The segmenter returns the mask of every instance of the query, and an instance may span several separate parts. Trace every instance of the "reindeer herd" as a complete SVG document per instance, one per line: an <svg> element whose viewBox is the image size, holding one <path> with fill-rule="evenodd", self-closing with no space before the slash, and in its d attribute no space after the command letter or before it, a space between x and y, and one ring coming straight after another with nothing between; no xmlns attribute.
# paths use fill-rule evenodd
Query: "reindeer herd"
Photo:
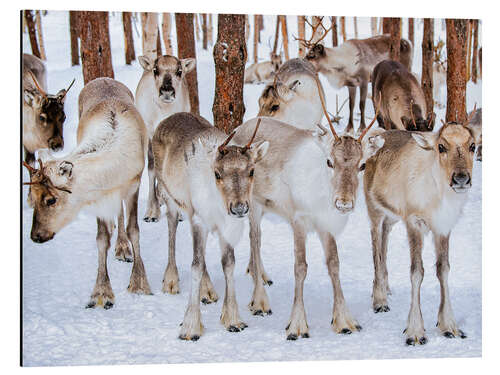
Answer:
<svg viewBox="0 0 500 375"><path fill-rule="evenodd" d="M389 311L388 296L387 242L392 226L400 220L406 225L411 259L411 305L405 332L407 345L427 343L420 305L420 287L423 277L422 251L424 234L432 231L436 252L436 273L442 289L437 324L444 337L466 337L453 316L447 281L449 270L449 237L459 217L471 186L474 153L482 138L481 110L473 111L465 123L449 122L433 133L435 114L425 103L421 87L411 71L412 43L401 41L401 63L389 60L389 35L383 35L361 40L350 40L335 48L327 48L319 42L300 40L308 49L306 56L283 63L277 55L269 62L252 65L246 72L245 83L266 83L260 97L258 116L243 123L228 136L201 117L191 114L185 75L194 68L196 61L168 56L138 58L144 71L134 95L125 85L111 78L98 78L85 85L78 98L79 119L76 148L64 157L56 158L47 149L57 150L63 147L64 99L72 84L55 95L48 94L44 62L31 55L23 54L23 129L24 163L30 175L28 203L33 209L31 239L39 244L50 240L84 208L97 218L98 268L96 282L87 307L113 308L115 300L107 269L107 256L116 221L118 233L114 257L133 263L128 292L152 294L140 253L138 214L139 185L147 159L149 194L144 221L153 222L160 220L160 206L165 204L168 227L168 260L163 279L162 292L179 294L179 274L176 263L176 233L179 222L186 219L190 221L193 244L190 296L178 338L197 341L203 334L200 304L219 300L204 263L208 233L218 236L226 286L220 321L229 332L239 332L248 326L240 317L234 279L235 251L248 217L250 241L250 259L247 270L253 279L254 291L248 306L252 314L264 316L273 313L265 286L272 284L261 257L261 219L267 213L279 214L293 228L295 290L291 316L285 332L287 340L310 337L302 292L307 272L306 239L309 232L316 232L324 249L326 264L333 288L332 330L345 335L362 329L349 311L341 288L337 240L357 202L357 193L361 178L371 227L374 273L372 300L374 313ZM327 110L327 102L318 74L323 74L334 88L348 86L350 115L345 133L338 135ZM367 127L364 113L369 81L376 114ZM354 106L357 86L360 90L361 121L358 130L354 132ZM325 115L329 130L320 124Z"/></svg>

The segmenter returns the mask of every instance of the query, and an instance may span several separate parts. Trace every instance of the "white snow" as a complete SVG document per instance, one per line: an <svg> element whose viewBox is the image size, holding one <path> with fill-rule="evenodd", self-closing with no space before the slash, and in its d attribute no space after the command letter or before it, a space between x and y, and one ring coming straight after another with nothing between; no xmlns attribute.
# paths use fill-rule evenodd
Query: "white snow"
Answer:
<svg viewBox="0 0 500 375"><path fill-rule="evenodd" d="M453 308L459 325L468 335L468 339L447 339L441 336L435 326L440 296L439 284L435 274L435 259L431 236L426 238L423 254L426 271L421 292L422 311L429 340L428 345L406 348L403 335L410 301L409 254L405 229L400 223L395 226L390 236L388 256L389 282L393 293L389 300L391 311L384 314L374 314L371 307L371 293L373 272L369 226L362 190L358 194L358 204L344 232L338 240L342 285L347 303L353 315L363 327L362 332L344 336L336 334L330 328L333 294L319 240L316 235L310 235L307 244L308 275L305 282L304 297L311 338L293 342L285 341L285 334L293 299L293 238L288 224L278 217L268 216L263 221L262 253L264 265L274 284L267 288L274 315L262 318L252 316L247 307L252 291L251 279L245 272L249 258L248 226L236 251L235 283L241 316L249 326L243 333L228 333L219 322L224 290L224 279L220 263L220 252L216 238L210 236L207 245L207 267L220 298L218 303L201 307L205 333L198 342L185 342L177 339L188 298L192 251L189 224L183 221L178 227L177 254L181 293L175 296L162 294L160 286L167 261L167 225L164 215L159 223L146 223L140 220L141 250L153 296L133 296L126 291L132 265L114 260L114 241L109 253L108 269L117 304L110 310L84 308L94 285L97 269L96 226L95 219L82 213L50 242L40 245L29 240L33 212L26 204L27 188L24 192L23 211L23 359L26 366L155 363L308 360L458 357L478 357L482 354L481 224L482 182L481 163L475 163L473 175L473 187L463 213L451 235L450 256L451 271L449 281ZM76 145L77 97L83 85L81 67L70 67L68 12L51 11L43 20L50 93L66 87L73 78L77 79L66 100L65 154ZM115 78L124 83L134 92L142 71L136 60L130 67L124 64L121 13L110 15L110 28ZM214 94L214 68L211 50L205 51L197 44L197 64L201 115L213 122L211 110ZM261 85L245 85L246 120L257 114L257 99L263 89ZM267 56L274 31L275 16L266 16L259 56ZM322 78L330 110L334 111L335 95L339 95L340 104L347 96L347 89L335 90ZM481 104L481 83L468 85L468 109ZM418 19L415 32L414 71L419 73L422 24ZM297 46L291 35L297 35L296 17L288 16L291 58L296 56ZM146 208L147 178L141 185L139 209L141 219ZM358 18L360 37L369 37L369 18ZM439 19L436 23L436 39L445 37ZM346 18L348 37L353 37L352 18ZM24 52L31 52L27 35L23 35ZM342 112L342 127L347 123L348 109L346 105ZM134 30L136 54L140 55L140 40ZM372 104L367 104L367 118L373 117ZM436 125L444 115L444 109L439 109ZM249 61L252 56L251 42L248 47ZM24 171L23 177L26 182L29 175Z"/></svg>

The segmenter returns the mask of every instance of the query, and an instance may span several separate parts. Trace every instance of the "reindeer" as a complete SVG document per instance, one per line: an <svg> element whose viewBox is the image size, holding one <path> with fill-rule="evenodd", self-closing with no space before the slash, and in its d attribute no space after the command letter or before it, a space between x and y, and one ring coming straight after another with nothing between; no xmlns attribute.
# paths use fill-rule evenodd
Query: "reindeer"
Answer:
<svg viewBox="0 0 500 375"><path fill-rule="evenodd" d="M259 111L258 116L268 116L287 123L301 129L317 129L316 125L321 123L323 115L322 107L319 94L324 96L323 88L317 76L314 66L306 60L297 58L286 61L281 67L275 76L274 82L266 86L259 99Z"/></svg>
<svg viewBox="0 0 500 375"><path fill-rule="evenodd" d="M389 58L390 40L390 35L382 35L364 39L350 39L338 47L328 48L319 43L320 39L314 43L312 43L315 32L320 26L327 31L321 22L313 27L312 37L308 40L298 39L308 50L305 59L313 64L317 72L325 75L332 86L336 88L347 86L349 91L349 119L346 132L354 132L353 123L354 119L353 115L356 96L356 87L360 87L360 101L359 106L361 117L359 132L365 130L365 117L364 112L368 85L373 68L380 62ZM401 38L400 51L400 60L410 71L412 59L412 44L408 41Z"/></svg>
<svg viewBox="0 0 500 375"><path fill-rule="evenodd" d="M127 234L132 245L134 262L128 288L128 292L151 294L140 253L139 240L139 229L137 221L137 203L147 144L147 131L141 116L134 106L132 93L120 82L107 78L99 78L90 82L84 87L79 96L79 109L81 114L77 132L77 147L68 155L62 158L53 158L42 153L38 170L24 163L31 173L31 185L34 208L31 238L35 243L43 243L52 239L60 230L71 222L83 208L97 217L98 269L96 283L87 308L101 306L108 310L114 303L114 297L107 270L107 255L114 224L114 218L121 209L122 200L125 200L128 215Z"/></svg>
<svg viewBox="0 0 500 375"><path fill-rule="evenodd" d="M272 81L276 73L279 69L282 64L282 55L275 54L271 53L271 60L253 64L248 67L245 72L244 84L267 83Z"/></svg>
<svg viewBox="0 0 500 375"><path fill-rule="evenodd" d="M372 97L374 104L381 99L381 112L378 118L378 122L379 126L384 127L388 130L392 128L404 130L433 131L435 114L427 110L424 93L415 77L410 73L406 67L397 61L389 60L384 60L375 66L372 76Z"/></svg>
<svg viewBox="0 0 500 375"><path fill-rule="evenodd" d="M436 256L436 271L441 287L441 301L439 309L437 326L445 337L466 337L463 331L459 329L452 311L447 281L449 270L448 250L451 231L460 217L471 183L474 151L478 136L474 128L469 125L471 117L464 124L446 123L437 133L429 132L410 132L398 130L391 130L382 135L385 140L384 146L366 163L364 178L364 189L369 217L371 222L371 233L375 274L373 286L373 308L376 313L389 311L387 296L389 290L387 266L386 262L388 237L392 227L397 221L402 220L407 230L411 259L411 305L405 331L407 345L425 344L427 341L420 306L420 287L423 279L424 271L422 260L422 251L424 236L429 230L433 233Z"/></svg>
<svg viewBox="0 0 500 375"><path fill-rule="evenodd" d="M49 148L55 151L59 151L64 147L63 132L63 124L65 120L64 104L67 93L74 83L74 79L67 89L61 89L56 95L46 93L47 87L46 69L42 60L33 55L23 54L23 74L22 78L23 86L23 144L25 156L25 162L34 168L35 162L35 152L40 149ZM28 194L28 202L32 194Z"/></svg>
<svg viewBox="0 0 500 375"><path fill-rule="evenodd" d="M470 123L469 121L469 126L474 129L475 134L478 136L477 148L476 153L476 160L478 161L482 161L482 108L480 108L474 113L468 113L471 118Z"/></svg>
<svg viewBox="0 0 500 375"><path fill-rule="evenodd" d="M290 223L294 236L295 268L295 294L291 316L286 329L287 340L295 340L300 337L307 338L309 334L303 298L303 286L307 271L306 254L306 239L308 232L314 231L318 234L325 252L327 266L334 290L334 304L331 325L335 332L345 334L361 330L361 326L351 315L346 305L340 283L336 237L343 231L348 219L348 215L355 207L359 172L364 169L365 160L381 147L383 140L377 136L368 138L362 145L362 139L375 120L361 134L357 139L347 135L338 136L329 120L332 136L328 136L328 131L322 132L298 129L271 118L262 118L262 127L256 137L256 141L270 141L268 155L255 171L255 183L250 211L250 232L251 254L249 267L254 283L254 289L249 308L254 315L272 314L263 284L269 282L260 257L261 235L260 224L263 214L270 212L280 215ZM234 143L240 143L247 138L256 121L254 118L237 128Z"/></svg>
<svg viewBox="0 0 500 375"><path fill-rule="evenodd" d="M157 196L157 191L151 142L154 132L160 121L177 112L187 112L191 111L186 75L195 68L196 60L192 58L180 59L173 56L165 55L153 60L146 56L140 56L139 61L144 71L136 90L136 105L146 124L149 138L148 158L149 192L147 210L143 220L147 222L158 222L160 215L160 208Z"/></svg>
<svg viewBox="0 0 500 375"><path fill-rule="evenodd" d="M260 142L254 146L251 146L259 125L255 127L254 134L245 146L227 146L235 132L228 137L203 118L187 113L177 113L160 122L152 141L155 171L158 178L160 195L167 205L167 214L169 234L169 260L163 283L163 290L173 293L178 292L178 274L175 262L175 239L177 224L177 216L181 211L190 219L193 238L193 251L191 292L179 339L197 341L203 333L200 308L200 288L209 291L207 298L211 298L210 293L216 295L206 270L204 255L208 233L213 231L218 236L222 255L221 260L226 282L226 292L220 321L229 332L238 332L248 327L240 318L236 299L233 275L234 265L234 248L241 236L244 224L243 218L247 216L251 204L254 174L267 152L269 142Z"/></svg>

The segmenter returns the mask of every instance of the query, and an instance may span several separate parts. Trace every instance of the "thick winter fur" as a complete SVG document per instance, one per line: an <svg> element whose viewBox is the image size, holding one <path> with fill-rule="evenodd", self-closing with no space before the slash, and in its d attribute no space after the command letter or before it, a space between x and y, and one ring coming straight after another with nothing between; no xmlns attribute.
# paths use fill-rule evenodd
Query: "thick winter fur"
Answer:
<svg viewBox="0 0 500 375"><path fill-rule="evenodd" d="M139 56L139 61L144 71L136 90L135 102L137 108L141 114L147 127L148 137L151 142L154 132L160 121L175 113L182 112L190 112L190 106L189 95L186 78L186 74L190 72L195 66L196 62L193 58L182 59L172 56L164 55L152 61L149 57L143 56ZM158 221L160 214L160 208L157 197L156 186L156 181L154 171L151 147L149 145L148 158L149 192L148 205L144 220L148 222L154 222Z"/></svg>
<svg viewBox="0 0 500 375"><path fill-rule="evenodd" d="M474 136L478 139L477 146L476 156L476 160L481 161L482 161L482 108L479 108L472 117L471 119L469 128L473 131Z"/></svg>
<svg viewBox="0 0 500 375"><path fill-rule="evenodd" d="M282 55L272 55L270 61L266 61L252 64L245 70L245 74L244 83L249 84L253 84L266 83L272 82L276 73L279 69L282 64Z"/></svg>
<svg viewBox="0 0 500 375"><path fill-rule="evenodd" d="M335 332L348 333L361 329L357 322L351 315L345 303L339 279L339 263L337 251L336 238L343 230L348 220L348 213L354 209L358 184L359 173L363 168L364 161L369 155L365 150L377 151L381 145L377 136L368 138L363 146L356 140L348 136L343 136L337 141L329 134L321 135L317 132L298 129L274 119L264 117L256 137L257 142L265 140L270 143L268 155L255 170L255 184L253 192L253 205L250 211L250 231L251 255L249 270L254 282L254 292L249 307L254 315L271 314L268 298L261 281L269 283L260 255L261 232L260 223L263 214L270 212L280 215L288 221L292 227L294 235L295 257L295 295L290 322L286 329L287 338L294 340L301 336L309 338L309 333L303 301L303 284L307 273L306 252L305 248L307 233L313 231L317 232L324 248L328 270L334 290L334 304L332 320L332 327ZM238 129L233 142L241 143L248 138L255 126L256 120L252 119L241 125ZM367 145L378 145L371 148Z"/></svg>
<svg viewBox="0 0 500 375"><path fill-rule="evenodd" d="M398 130L387 131L383 136L385 140L384 145L375 156L367 161L364 182L365 197L371 224L372 243L375 274L373 288L373 307L375 312L384 312L389 310L387 299L389 287L386 261L388 236L392 227L397 221L402 220L407 228L411 259L411 281L412 285L411 304L406 331L406 342L410 345L427 343L420 306L420 287L424 273L421 253L425 233L431 231L435 239L437 275L441 286L441 301L438 317L438 327L446 337L465 336L457 325L452 312L447 282L449 268L448 251L450 234L461 214L471 183L475 138L469 126L465 127L459 124L446 124L437 133L425 132L410 132Z"/></svg>
<svg viewBox="0 0 500 375"><path fill-rule="evenodd" d="M433 131L435 117L430 110L428 114L424 94L417 80L408 70L403 64L392 60L385 60L376 65L373 71L372 78L372 96L374 107L380 102L381 107L378 118L379 126L384 127L388 130L392 128L403 130Z"/></svg>
<svg viewBox="0 0 500 375"><path fill-rule="evenodd" d="M311 62L319 73L324 74L332 86L336 88L340 88L346 86L349 88L349 103L350 113L347 132L353 132L353 116L356 92L356 87L360 87L360 109L361 115L360 130L365 129L365 121L364 112L367 93L367 86L370 81L372 72L375 66L380 62L389 58L390 42L390 35L381 35L361 40L355 39L349 40L337 47L332 48L328 48L318 44L308 51L305 59ZM411 71L412 53L412 46L410 42L401 38L400 61Z"/></svg>
<svg viewBox="0 0 500 375"><path fill-rule="evenodd" d="M160 195L167 203L167 216L169 224L169 261L163 283L163 291L173 293L178 293L178 274L175 262L175 236L177 215L182 212L191 222L193 241L193 253L191 294L179 337L188 340L197 340L202 334L201 316L199 303L204 296L207 302L216 301L217 297L207 272L205 264L205 246L208 233L213 232L218 236L222 255L221 260L226 280L226 292L220 321L230 332L238 332L246 327L239 315L236 299L233 275L234 263L234 248L241 236L244 224L243 218L247 215L251 204L254 174L258 168L257 164L266 154L268 143L264 142L249 149L235 146L228 146L222 150L217 147L226 141L227 135L213 126L203 118L187 113L177 113L160 122L152 141L155 167Z"/></svg>
<svg viewBox="0 0 500 375"><path fill-rule="evenodd" d="M129 288L130 292L151 294L139 250L139 229L137 223L137 201L141 175L143 170L147 143L147 131L141 116L134 106L132 93L122 84L110 78L98 78L87 84L81 92L79 98L80 119L77 134L77 147L68 155L62 158L42 157L43 169L31 177L34 209L31 237L35 242L44 242L52 239L56 233L71 222L81 210L87 210L97 217L98 229L97 242L99 250L99 270L95 288L88 306L103 305L106 309L113 305L114 297L107 273L106 262L114 218L120 213L122 201L126 201L126 210L128 215L127 234L133 249L134 261Z"/></svg>
<svg viewBox="0 0 500 375"><path fill-rule="evenodd" d="M316 125L321 123L323 113L317 83L316 84L317 74L313 65L306 60L295 58L284 63L279 70L275 78L274 82L266 86L259 99L259 116L268 116L301 129L308 129L312 130L317 129ZM323 89L320 82L321 91Z"/></svg>

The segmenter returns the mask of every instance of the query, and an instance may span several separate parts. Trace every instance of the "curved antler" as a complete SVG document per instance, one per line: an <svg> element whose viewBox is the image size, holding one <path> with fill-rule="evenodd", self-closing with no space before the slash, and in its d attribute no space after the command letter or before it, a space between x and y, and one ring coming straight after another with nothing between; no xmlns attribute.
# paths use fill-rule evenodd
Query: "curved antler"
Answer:
<svg viewBox="0 0 500 375"><path fill-rule="evenodd" d="M360 135L357 140L360 144L362 139L373 125L378 116L380 108L381 100L381 96L379 96L379 98L377 106L375 115L368 127L365 128L365 129Z"/></svg>
<svg viewBox="0 0 500 375"><path fill-rule="evenodd" d="M226 150L227 149L225 149L227 145L231 140L234 136L236 131L234 129L233 131L223 143L218 147L218 151L222 154L224 154Z"/></svg>
<svg viewBox="0 0 500 375"><path fill-rule="evenodd" d="M320 21L316 26L312 25L305 17L305 22L310 26L311 26L312 30L311 39L307 40L293 36L294 40L296 40L300 42L307 48L311 48L313 47L325 38L329 31L333 29L333 25L328 29L326 29L322 23L323 17L321 17ZM325 32L323 36L319 39L313 43L312 42L316 34L317 29L321 26Z"/></svg>
<svg viewBox="0 0 500 375"><path fill-rule="evenodd" d="M319 79L317 72L314 77L318 88L318 91L324 114L327 119L328 123L329 123L330 129L336 141L340 139L336 132L334 128L331 120L328 114L326 107L324 95Z"/></svg>
<svg viewBox="0 0 500 375"><path fill-rule="evenodd" d="M251 144L252 144L254 140L261 122L261 118L259 117L254 131L252 136L248 143L243 148L243 154L247 150L251 148Z"/></svg>
<svg viewBox="0 0 500 375"><path fill-rule="evenodd" d="M29 70L28 71L31 76L36 87L40 93L43 97L47 97L47 93L40 87L36 78L32 72L33 71Z"/></svg>
<svg viewBox="0 0 500 375"><path fill-rule="evenodd" d="M411 100L410 105L410 112L413 123L415 127L416 130L417 128L416 122L413 111L413 106L414 102L415 101Z"/></svg>
<svg viewBox="0 0 500 375"><path fill-rule="evenodd" d="M462 125L465 126L469 125L470 122L474 116L477 110L476 105L477 107L477 103L475 103L473 110L467 118L466 122Z"/></svg>
<svg viewBox="0 0 500 375"><path fill-rule="evenodd" d="M64 98L73 85L75 81L75 79L73 79L73 80L66 90L65 91L61 98L61 99Z"/></svg>
<svg viewBox="0 0 500 375"><path fill-rule="evenodd" d="M34 168L24 161L23 161L22 165L27 168L30 173L36 173L37 171L38 170Z"/></svg>

